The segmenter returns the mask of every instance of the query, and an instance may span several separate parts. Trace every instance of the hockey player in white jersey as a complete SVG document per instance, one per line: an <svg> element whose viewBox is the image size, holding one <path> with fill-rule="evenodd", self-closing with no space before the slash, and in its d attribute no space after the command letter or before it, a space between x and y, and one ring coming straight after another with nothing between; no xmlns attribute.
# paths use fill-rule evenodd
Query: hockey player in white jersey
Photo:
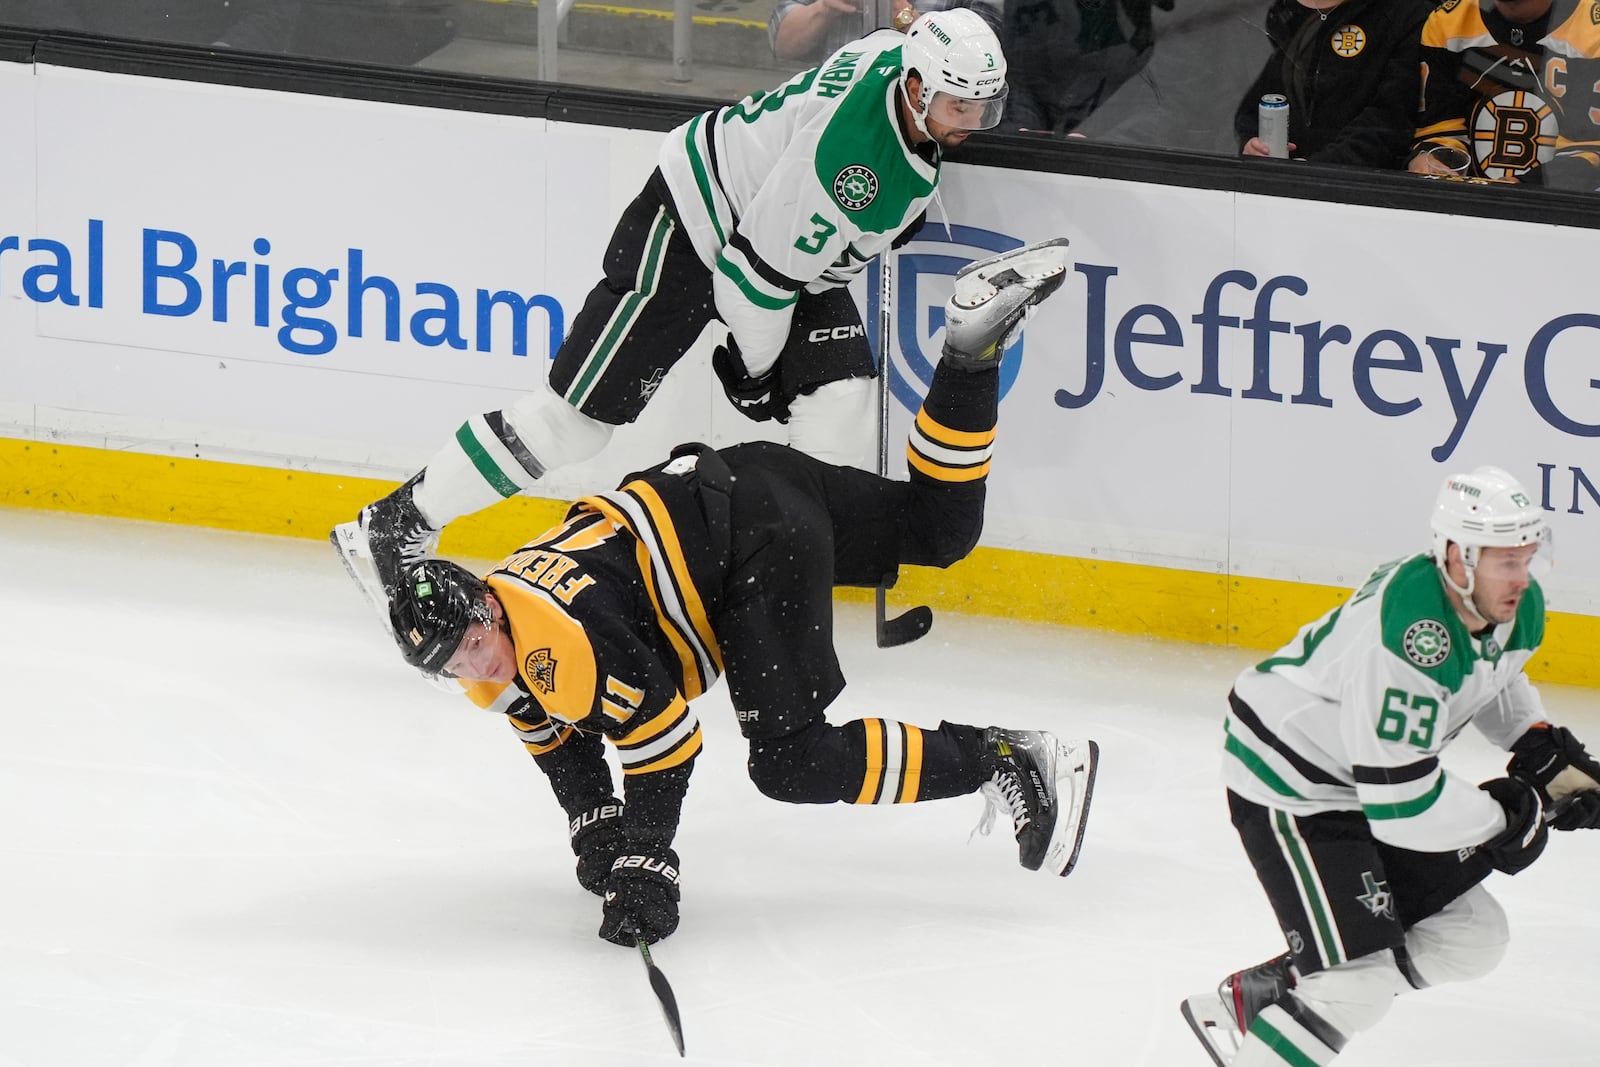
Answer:
<svg viewBox="0 0 1600 1067"><path fill-rule="evenodd" d="M1600 826L1600 767L1569 730L1549 723L1524 669L1544 636L1544 596L1535 577L1550 563L1551 536L1542 511L1513 477L1496 467L1449 477L1433 508L1433 550L1383 565L1344 604L1304 627L1290 644L1236 678L1225 726L1224 778L1233 822L1285 935L1289 953L1223 979L1217 995L1190 997L1182 1010L1218 1065L1254 1067L1331 1063L1352 1036L1378 1023L1398 993L1482 976L1499 964L1509 938L1505 914L1481 882L1494 870L1516 875L1541 855L1550 825L1562 830ZM1475 785L1443 767L1440 754L1469 723L1512 756L1505 776Z"/></svg>
<svg viewBox="0 0 1600 1067"><path fill-rule="evenodd" d="M1001 121L1007 89L1005 63L997 37L976 13L963 9L920 16L903 35L886 29L856 41L774 89L697 116L665 136L655 171L618 223L605 256L605 278L593 288L551 364L548 385L499 411L470 417L414 478L333 531L332 540L365 592L382 607L392 598L401 566L429 555L444 524L529 488L546 471L590 458L604 448L614 427L636 419L663 376L715 320L727 327L727 340L714 351L713 365L731 401L750 419L788 422L792 446L833 463L862 463L873 417L875 366L854 300L844 287L873 258L916 229L939 184L942 151Z"/></svg>

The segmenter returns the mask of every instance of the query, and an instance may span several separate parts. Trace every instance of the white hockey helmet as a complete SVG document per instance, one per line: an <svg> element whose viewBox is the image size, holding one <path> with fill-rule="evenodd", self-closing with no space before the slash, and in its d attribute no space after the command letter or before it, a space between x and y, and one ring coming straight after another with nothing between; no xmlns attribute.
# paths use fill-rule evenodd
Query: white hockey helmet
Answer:
<svg viewBox="0 0 1600 1067"><path fill-rule="evenodd" d="M1471 472L1451 475L1438 493L1431 519L1433 556L1442 573L1446 573L1448 543L1459 544L1467 573L1466 587L1452 586L1465 596L1472 591L1479 550L1488 547L1516 547L1533 544L1539 546L1534 557L1541 570L1547 570L1553 559L1552 533L1541 508L1514 477L1499 467L1483 466Z"/></svg>
<svg viewBox="0 0 1600 1067"><path fill-rule="evenodd" d="M959 129L976 130L992 129L1002 120L1007 92L1006 63L998 38L986 22L972 10L961 8L924 14L915 19L906 32L902 50L901 88L913 106L914 120L920 132L927 135L926 122L930 116L941 124ZM913 100L906 84L913 71L921 78L920 96Z"/></svg>

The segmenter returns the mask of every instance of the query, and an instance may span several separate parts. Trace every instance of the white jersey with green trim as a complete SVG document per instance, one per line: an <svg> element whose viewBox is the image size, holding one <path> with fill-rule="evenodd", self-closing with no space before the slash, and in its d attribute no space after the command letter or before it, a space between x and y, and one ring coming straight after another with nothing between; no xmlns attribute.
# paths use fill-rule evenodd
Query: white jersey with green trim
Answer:
<svg viewBox="0 0 1600 1067"><path fill-rule="evenodd" d="M1291 643L1237 677L1225 731L1224 779L1229 789L1254 802L1298 814L1361 810L1378 840L1412 851L1443 852L1479 845L1506 828L1501 805L1471 782L1442 768L1439 754L1470 723L1503 750L1544 717L1542 702L1523 671L1544 635L1544 596L1537 582L1529 585L1513 621L1473 634L1453 609L1431 555L1420 554L1381 566L1344 604L1302 628Z"/></svg>
<svg viewBox="0 0 1600 1067"><path fill-rule="evenodd" d="M759 376L773 364L785 344L798 292L845 285L928 206L940 177L937 146L914 150L900 121L898 99L902 35L886 29L844 46L819 67L799 73L785 84L692 119L666 136L658 161L682 226L714 278L716 310L738 341L748 371Z"/></svg>

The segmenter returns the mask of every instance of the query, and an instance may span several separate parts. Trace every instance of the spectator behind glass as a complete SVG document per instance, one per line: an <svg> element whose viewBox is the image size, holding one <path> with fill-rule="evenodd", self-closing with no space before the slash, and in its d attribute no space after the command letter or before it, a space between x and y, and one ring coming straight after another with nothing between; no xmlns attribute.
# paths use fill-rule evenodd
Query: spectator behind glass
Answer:
<svg viewBox="0 0 1600 1067"><path fill-rule="evenodd" d="M1495 0L1491 3L1448 0L1428 20L1423 31L1423 106L1409 171L1425 174L1454 173L1437 155L1442 147L1468 151L1466 176L1593 192L1600 181L1600 6L1591 0Z"/></svg>
<svg viewBox="0 0 1600 1067"><path fill-rule="evenodd" d="M1170 12L1175 0L1010 0L1005 9L1005 31L1001 36L1008 63L1009 94L1004 129L1070 134L1117 89L1144 68L1154 48L1152 6Z"/></svg>
<svg viewBox="0 0 1600 1067"><path fill-rule="evenodd" d="M870 16L875 0L779 0L767 24L773 55L779 60L814 65L831 55L844 45L880 27L872 25ZM1003 37L1001 6L1004 0L926 0L914 6L907 0L892 0L891 22L894 28L903 31L917 14L959 8L969 8L982 17L998 37Z"/></svg>
<svg viewBox="0 0 1600 1067"><path fill-rule="evenodd" d="M1234 126L1244 156L1267 156L1268 148L1257 135L1258 107L1263 94L1282 94L1289 100L1289 149L1291 157L1318 162L1384 168L1402 167L1412 136L1420 90L1419 52L1421 31L1432 5L1424 0L1275 0L1267 12L1266 31L1274 50L1257 79L1238 104Z"/></svg>

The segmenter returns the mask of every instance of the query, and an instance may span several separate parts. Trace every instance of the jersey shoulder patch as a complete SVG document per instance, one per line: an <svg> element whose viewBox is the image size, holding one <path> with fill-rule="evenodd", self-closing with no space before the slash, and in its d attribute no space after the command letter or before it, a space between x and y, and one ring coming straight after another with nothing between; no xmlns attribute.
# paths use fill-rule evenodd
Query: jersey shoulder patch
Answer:
<svg viewBox="0 0 1600 1067"><path fill-rule="evenodd" d="M881 233L902 228L911 203L931 195L938 179L938 167L923 160L907 146L896 118L899 65L880 64L863 67L838 104L818 139L814 160L816 178L832 199L860 231ZM860 62L871 63L877 58L862 57ZM835 60L851 55L842 51ZM817 79L822 85L826 70Z"/></svg>
<svg viewBox="0 0 1600 1067"><path fill-rule="evenodd" d="M1380 620L1383 644L1392 653L1416 669L1453 691L1458 690L1467 671L1468 635L1445 594L1443 585L1431 556L1422 554L1410 558L1397 568L1381 593Z"/></svg>
<svg viewBox="0 0 1600 1067"><path fill-rule="evenodd" d="M575 724L593 713L598 699L596 654L586 628L544 591L509 576L492 575L489 584L502 603L509 618L519 672L535 699L549 716Z"/></svg>

